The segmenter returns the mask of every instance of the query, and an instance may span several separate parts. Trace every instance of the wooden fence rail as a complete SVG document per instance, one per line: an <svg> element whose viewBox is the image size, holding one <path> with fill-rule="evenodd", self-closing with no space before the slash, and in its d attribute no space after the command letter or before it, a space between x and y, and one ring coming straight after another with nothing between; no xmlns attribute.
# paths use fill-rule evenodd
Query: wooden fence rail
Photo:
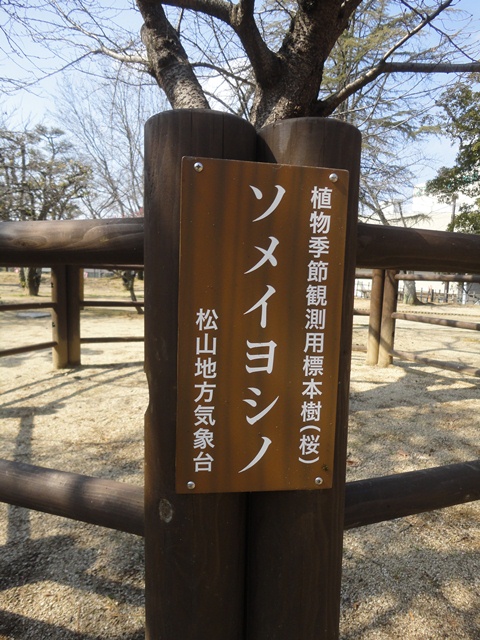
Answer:
<svg viewBox="0 0 480 640"><path fill-rule="evenodd" d="M80 341L81 344L113 343L136 342L144 342L144 336L118 336L116 337L97 337L81 338Z"/></svg>
<svg viewBox="0 0 480 640"><path fill-rule="evenodd" d="M83 272L79 265L71 265L53 264L51 272L51 280L52 300L48 302L32 302L9 304L0 304L0 312L45 309L51 309L52 319L52 341L8 349L0 350L0 358L51 348L53 349L53 364L55 368L74 367L81 365L81 344L94 343L114 343L143 341L144 337L134 336L81 338L80 323L80 312L84 307L101 308L144 308L144 301L85 300L83 296Z"/></svg>
<svg viewBox="0 0 480 640"><path fill-rule="evenodd" d="M0 311L22 311L44 309L51 309L54 303L50 302L29 302L27 303L4 304L0 304Z"/></svg>
<svg viewBox="0 0 480 640"><path fill-rule="evenodd" d="M105 308L112 307L123 308L136 307L134 308L144 307L144 301L124 301L94 300L82 300L81 303L83 307L94 307Z"/></svg>
<svg viewBox="0 0 480 640"><path fill-rule="evenodd" d="M0 222L0 258L2 266L47 266L68 264L85 266L134 265L143 264L143 245L144 229L143 218L126 219L45 221Z"/></svg>
<svg viewBox="0 0 480 640"><path fill-rule="evenodd" d="M413 270L429 270L441 272L480 273L480 235L443 232L419 229L391 227L359 223L358 227L357 246L357 267L370 268Z"/></svg>
<svg viewBox="0 0 480 640"><path fill-rule="evenodd" d="M413 471L347 483L345 509L345 529L350 529L454 505L480 499L480 460L453 464L427 469Z"/></svg>
<svg viewBox="0 0 480 640"><path fill-rule="evenodd" d="M398 286L399 281L406 279L413 280L429 278L429 274L400 274L395 270L374 270L370 308L370 316L367 349L367 364L385 366L391 365L394 356L409 361L420 362L428 365L478 376L480 371L476 368L458 363L436 360L418 356L414 353L395 350L395 342L396 320L401 320L454 328L465 330L480 331L480 323L445 318L429 315L397 312ZM464 275L436 275L436 281L454 282L474 282L480 279L480 275ZM480 271L480 254L476 264L471 265L476 271Z"/></svg>
<svg viewBox="0 0 480 640"><path fill-rule="evenodd" d="M49 341L51 342L46 342L23 346L7 349L0 351L0 357L5 357L27 353L35 351L43 350L52 348L56 347L58 343L54 341Z"/></svg>
<svg viewBox="0 0 480 640"><path fill-rule="evenodd" d="M85 266L107 266L111 265L138 266L144 264L144 218L127 219L12 222L6 221L0 222L0 258L2 266L44 266L58 264L75 264ZM409 229L359 223L357 234L357 268L372 268L416 270L429 269L435 271L475 273L480 271L480 236L418 229Z"/></svg>
<svg viewBox="0 0 480 640"><path fill-rule="evenodd" d="M144 492L142 487L116 481L40 467L24 463L0 460L0 502L31 509L137 535L144 536ZM465 503L480 499L480 459L433 468L351 482L346 484L344 529L352 529L379 522Z"/></svg>
<svg viewBox="0 0 480 640"><path fill-rule="evenodd" d="M143 535L143 488L120 482L35 466L30 464L5 460L0 460L0 501L6 503L101 526L139 535Z"/></svg>
<svg viewBox="0 0 480 640"><path fill-rule="evenodd" d="M443 282L466 283L480 283L480 275L462 274L448 274L428 273L403 273L397 274L396 279L404 281L422 281Z"/></svg>
<svg viewBox="0 0 480 640"><path fill-rule="evenodd" d="M480 323L461 321L432 316L401 313L396 312L392 314L392 318L396 320L404 320L412 322L416 322L448 327L479 331L480 329Z"/></svg>

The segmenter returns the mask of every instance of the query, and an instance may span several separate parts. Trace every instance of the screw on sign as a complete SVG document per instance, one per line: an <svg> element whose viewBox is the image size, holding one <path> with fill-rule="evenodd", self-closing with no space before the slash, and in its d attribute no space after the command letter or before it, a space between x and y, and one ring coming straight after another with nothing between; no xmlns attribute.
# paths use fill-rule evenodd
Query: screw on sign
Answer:
<svg viewBox="0 0 480 640"><path fill-rule="evenodd" d="M331 488L338 371L340 326L348 175L345 171L220 160L183 158L180 258L177 435L177 491L193 493Z"/></svg>

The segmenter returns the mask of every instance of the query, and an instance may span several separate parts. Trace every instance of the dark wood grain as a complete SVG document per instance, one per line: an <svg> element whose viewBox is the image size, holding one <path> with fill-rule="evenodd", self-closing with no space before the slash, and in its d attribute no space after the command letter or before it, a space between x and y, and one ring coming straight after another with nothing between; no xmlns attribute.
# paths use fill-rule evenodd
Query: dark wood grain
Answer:
<svg viewBox="0 0 480 640"><path fill-rule="evenodd" d="M186 155L243 160L254 160L256 135L250 124L238 118L209 111L187 110L163 113L150 119L146 125L145 174L145 318L146 370L151 400L146 415L145 432L146 637L150 640L240 640L243 636L245 525L245 496L241 494L176 495L175 490L176 371L177 346L180 184L181 157Z"/></svg>
<svg viewBox="0 0 480 640"><path fill-rule="evenodd" d="M56 264L102 265L138 265L143 264L143 237L144 223L143 218L127 219L42 221L0 222L0 264L7 266L16 266L20 264L26 266L50 266Z"/></svg>
<svg viewBox="0 0 480 640"><path fill-rule="evenodd" d="M472 234L452 233L422 229L404 228L359 223L358 228L357 255L357 267L364 267L412 270L430 269L435 271L454 272L480 273L480 236Z"/></svg>
<svg viewBox="0 0 480 640"><path fill-rule="evenodd" d="M378 361L381 323L385 274L384 270L378 269L374 269L372 273L372 289L371 287L369 322L367 344L367 352L366 363L370 365L376 365Z"/></svg>
<svg viewBox="0 0 480 640"><path fill-rule="evenodd" d="M54 265L51 271L51 293L53 306L51 311L52 321L52 340L55 344L52 352L53 368L58 369L69 367L68 358L68 328L67 305L67 269L65 265Z"/></svg>
<svg viewBox="0 0 480 640"><path fill-rule="evenodd" d="M397 308L397 304L398 286L399 282L396 278L396 270L388 269L385 274L382 309L382 315L380 329L380 337L378 359L378 366L385 367L392 364L392 350L394 345L395 331L395 320L393 316Z"/></svg>
<svg viewBox="0 0 480 640"><path fill-rule="evenodd" d="M304 491L252 494L249 498L249 538L247 608L247 640L319 640L333 640L338 637L344 504L345 471L354 279L360 148L360 134L355 128L335 120L308 118L281 122L260 131L259 160L289 164L345 169L350 171L346 250L341 331L333 488L314 492Z"/></svg>
<svg viewBox="0 0 480 640"><path fill-rule="evenodd" d="M142 536L144 535L144 500L142 488L124 483L41 467L19 462L0 460L0 501L10 504ZM480 499L480 459L433 468L346 483L345 515L344 530L473 501Z"/></svg>
<svg viewBox="0 0 480 640"><path fill-rule="evenodd" d="M28 303L2 304L0 306L0 311L23 311L43 309L51 309L54 303L50 302L30 302Z"/></svg>
<svg viewBox="0 0 480 640"><path fill-rule="evenodd" d="M350 529L375 523L464 503L480 499L480 459L467 462L459 463L387 476L351 482L347 484L345 508L345 529Z"/></svg>
<svg viewBox="0 0 480 640"><path fill-rule="evenodd" d="M480 282L480 275L472 275L464 274L466 275L454 274L440 274L431 272L433 273L403 273L396 276L400 281L425 281L448 282Z"/></svg>
<svg viewBox="0 0 480 640"><path fill-rule="evenodd" d="M66 269L67 325L68 363L68 367L78 367L81 363L80 319L81 303L81 291L83 283L83 271L78 266L68 265Z"/></svg>
<svg viewBox="0 0 480 640"><path fill-rule="evenodd" d="M0 357L8 357L13 355L17 355L34 351L42 350L51 348L56 346L56 342L51 341L49 342L40 343L7 349L0 351Z"/></svg>
<svg viewBox="0 0 480 640"><path fill-rule="evenodd" d="M0 460L0 501L14 505L28 508L138 535L143 535L143 489L129 484L31 465L24 463Z"/></svg>
<svg viewBox="0 0 480 640"><path fill-rule="evenodd" d="M0 222L0 263L6 266L30 265L75 264L86 266L107 266L118 265L138 267L143 264L143 236L144 222L142 218L128 219L16 222ZM421 229L410 229L358 223L357 266L365 268L389 268L415 270L429 269L439 271L480 273L480 236L472 234L451 233Z"/></svg>

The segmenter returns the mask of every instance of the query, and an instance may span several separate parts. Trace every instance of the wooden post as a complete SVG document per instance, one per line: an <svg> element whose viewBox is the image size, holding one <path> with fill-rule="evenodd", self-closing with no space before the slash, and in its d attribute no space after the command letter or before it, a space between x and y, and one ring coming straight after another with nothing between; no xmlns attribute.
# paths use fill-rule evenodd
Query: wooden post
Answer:
<svg viewBox="0 0 480 640"><path fill-rule="evenodd" d="M380 332L382 313L383 295L384 289L385 271L381 269L374 269L372 272L372 281L369 322L367 346L367 351L366 364L371 365L376 365L378 361L380 338Z"/></svg>
<svg viewBox="0 0 480 640"><path fill-rule="evenodd" d="M83 290L83 269L76 266L70 265L66 267L67 290L66 288L67 302L67 315L68 321L67 330L68 352L68 366L75 367L81 364L80 324L80 307L82 295L81 290Z"/></svg>
<svg viewBox="0 0 480 640"><path fill-rule="evenodd" d="M146 639L155 640L239 640L244 638L244 602L245 494L176 495L175 490L176 379L178 304L180 173L182 155L245 160L255 160L256 134L252 126L245 121L227 114L197 110L180 110L160 114L147 121L145 133L145 322L146 372L150 396L145 425L145 525L146 563Z"/></svg>
<svg viewBox="0 0 480 640"><path fill-rule="evenodd" d="M79 297L80 311L83 311L85 307L84 308L85 294L85 283L86 273L83 267L81 267L79 271Z"/></svg>
<svg viewBox="0 0 480 640"><path fill-rule="evenodd" d="M353 126L335 120L306 118L279 122L260 131L259 135L263 141L259 150L259 158L263 161L344 169L350 170L349 197L341 337L340 371L335 442L335 460L333 488L319 491L278 492L249 494L249 531L247 573L247 640L332 640L338 638L343 532L347 428L355 267L356 229L361 135Z"/></svg>
<svg viewBox="0 0 480 640"><path fill-rule="evenodd" d="M68 365L68 324L67 301L67 278L65 265L57 265L52 267L51 272L52 306L52 340L57 344L52 349L53 366L55 369L66 368Z"/></svg>
<svg viewBox="0 0 480 640"><path fill-rule="evenodd" d="M80 352L80 291L79 268L74 266L56 265L51 268L52 303L52 340L57 344L53 348L53 365L55 369L79 366L81 361Z"/></svg>
<svg viewBox="0 0 480 640"><path fill-rule="evenodd" d="M396 311L397 307L398 281L395 277L398 271L389 269L385 274L384 292L380 333L380 341L378 363L379 367L386 367L392 364L393 358L391 353L394 348L395 320L392 316Z"/></svg>

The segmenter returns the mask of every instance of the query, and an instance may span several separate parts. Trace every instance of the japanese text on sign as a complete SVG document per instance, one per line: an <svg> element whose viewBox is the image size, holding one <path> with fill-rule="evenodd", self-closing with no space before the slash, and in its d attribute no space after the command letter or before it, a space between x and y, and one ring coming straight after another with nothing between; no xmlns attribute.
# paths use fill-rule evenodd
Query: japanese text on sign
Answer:
<svg viewBox="0 0 480 640"><path fill-rule="evenodd" d="M338 328L341 314L348 173L337 170L332 181L332 170L228 161L184 159L181 217L181 248L179 314L177 461L177 492L211 492L306 489L331 486L335 423L339 343Z"/></svg>

